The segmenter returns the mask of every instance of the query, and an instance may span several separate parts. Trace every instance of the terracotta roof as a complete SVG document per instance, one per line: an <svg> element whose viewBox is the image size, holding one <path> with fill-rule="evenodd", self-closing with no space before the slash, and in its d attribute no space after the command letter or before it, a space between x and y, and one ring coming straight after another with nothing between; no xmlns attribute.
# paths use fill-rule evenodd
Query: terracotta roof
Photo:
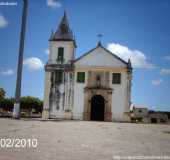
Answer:
<svg viewBox="0 0 170 160"><path fill-rule="evenodd" d="M50 39L51 41L55 40L53 41L57 40L61 40L74 41L73 33L69 26L68 20L67 17L66 12L64 12L64 15L62 19L56 32L51 34Z"/></svg>

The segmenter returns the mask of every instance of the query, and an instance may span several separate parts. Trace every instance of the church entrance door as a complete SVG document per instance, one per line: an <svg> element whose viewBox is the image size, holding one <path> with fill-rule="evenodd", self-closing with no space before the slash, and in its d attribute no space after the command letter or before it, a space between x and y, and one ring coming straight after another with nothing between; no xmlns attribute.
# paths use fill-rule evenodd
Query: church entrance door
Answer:
<svg viewBox="0 0 170 160"><path fill-rule="evenodd" d="M104 117L105 103L105 99L100 95L94 95L91 99L91 120L98 121L104 121Z"/></svg>

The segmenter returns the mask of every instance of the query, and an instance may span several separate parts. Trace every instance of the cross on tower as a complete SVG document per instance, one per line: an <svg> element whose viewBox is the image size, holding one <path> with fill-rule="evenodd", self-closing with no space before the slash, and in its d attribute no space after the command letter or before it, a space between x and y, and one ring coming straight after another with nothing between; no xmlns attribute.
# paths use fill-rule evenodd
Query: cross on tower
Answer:
<svg viewBox="0 0 170 160"><path fill-rule="evenodd" d="M103 36L103 34L97 34L98 39L100 42Z"/></svg>
<svg viewBox="0 0 170 160"><path fill-rule="evenodd" d="M97 34L98 40L98 46L102 45L101 44L101 40L103 36L103 34Z"/></svg>

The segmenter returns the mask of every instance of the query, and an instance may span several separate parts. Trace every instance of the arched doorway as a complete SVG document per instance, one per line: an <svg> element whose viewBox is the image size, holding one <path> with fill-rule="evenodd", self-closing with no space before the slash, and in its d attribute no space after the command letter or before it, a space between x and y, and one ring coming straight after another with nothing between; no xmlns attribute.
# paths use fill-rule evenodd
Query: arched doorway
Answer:
<svg viewBox="0 0 170 160"><path fill-rule="evenodd" d="M91 120L102 121L104 121L104 117L105 103L105 99L100 95L96 95L92 97L91 100Z"/></svg>

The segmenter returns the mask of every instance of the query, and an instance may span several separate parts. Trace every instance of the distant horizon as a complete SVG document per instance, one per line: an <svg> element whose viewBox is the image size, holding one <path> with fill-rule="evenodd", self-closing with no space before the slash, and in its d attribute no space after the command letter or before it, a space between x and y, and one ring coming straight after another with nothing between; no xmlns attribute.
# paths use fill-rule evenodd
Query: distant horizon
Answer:
<svg viewBox="0 0 170 160"><path fill-rule="evenodd" d="M76 58L87 52L96 46L99 39L97 35L102 33L101 41L103 46L124 60L131 59L133 68L132 93L132 104L139 106L146 106L149 110L164 111L170 111L170 100L169 96L170 82L170 23L170 1L166 0L165 1L157 0L152 1L142 0L137 1L129 0L125 1L121 0L101 0L100 2L96 0L90 1L81 1L75 0L75 3L71 2L68 0L58 1L52 0L50 4L48 0L43 0L36 2L33 0L29 0L28 16L24 54L24 59L22 89L22 96L33 96L43 100L44 88L44 65L48 59L49 49L48 51L49 41L48 43L52 28L55 33L65 10L67 14L69 23L71 28L75 34L77 46L76 53ZM19 0L15 0L18 5L8 6L0 5L0 35L1 33L0 42L1 57L0 62L0 85L6 92L6 97L14 97L15 93L16 77L18 54L19 39L20 33L22 8L22 4Z"/></svg>

